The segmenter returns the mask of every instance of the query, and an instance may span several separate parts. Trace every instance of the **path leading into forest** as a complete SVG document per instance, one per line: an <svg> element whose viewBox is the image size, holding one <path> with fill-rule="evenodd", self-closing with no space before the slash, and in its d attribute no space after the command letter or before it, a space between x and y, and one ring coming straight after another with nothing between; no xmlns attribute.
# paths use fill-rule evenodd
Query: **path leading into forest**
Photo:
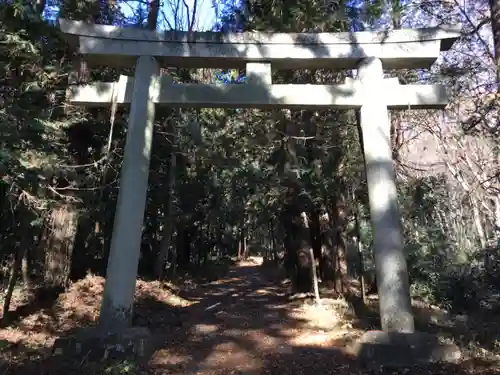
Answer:
<svg viewBox="0 0 500 375"><path fill-rule="evenodd" d="M284 286L263 276L260 267L248 263L243 266L234 266L224 279L194 289L186 298L199 301L193 306L189 307L182 316L182 325L163 333L162 329L154 330L157 348L150 363L150 373L161 374L247 374L296 374L307 373L328 374L338 373L340 369L354 366L353 370L360 366L345 353L335 339L341 337L336 334L308 326L310 322L301 318L300 309L291 305Z"/></svg>
<svg viewBox="0 0 500 375"><path fill-rule="evenodd" d="M90 276L73 285L71 290L60 296L54 308L43 309L26 317L15 326L0 332L0 344L4 345L0 358L0 374L75 374L196 375L318 374L359 375L363 374L462 375L500 375L497 361L470 361L458 364L425 366L397 371L364 367L345 351L347 340L361 334L361 330L348 326L357 322L338 313L349 310L338 301L328 300L320 307L289 301L287 290L276 278L270 278L264 267L247 262L231 268L226 276L217 281L201 285L187 284L180 290L158 282L139 281L136 296L135 325L148 326L153 334L154 353L148 365L137 367L128 363L83 363L66 363L50 356L53 339L68 328L85 324L77 319L96 321L99 311L100 299L96 298L102 291L104 279Z"/></svg>

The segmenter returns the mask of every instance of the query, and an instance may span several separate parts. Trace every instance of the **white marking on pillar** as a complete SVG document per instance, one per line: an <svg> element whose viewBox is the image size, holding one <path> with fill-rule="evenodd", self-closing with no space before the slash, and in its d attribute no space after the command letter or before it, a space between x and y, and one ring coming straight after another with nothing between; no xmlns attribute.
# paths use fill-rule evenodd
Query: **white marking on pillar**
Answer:
<svg viewBox="0 0 500 375"><path fill-rule="evenodd" d="M357 80L364 86L364 102L360 110L360 122L363 138L371 218L372 222L374 238L374 250L380 306L381 323L383 331L414 332L414 326L409 289L406 261L403 250L403 242L397 196L390 135L390 120L386 102L387 95L381 89L384 78L382 63L378 58L367 58L359 64Z"/></svg>
<svg viewBox="0 0 500 375"><path fill-rule="evenodd" d="M389 78L385 78L382 83L384 86L388 84L391 85L399 85L399 79L396 77L391 77ZM364 84L357 79L355 79L350 77L346 77L345 80L345 84L354 85L361 85Z"/></svg>
<svg viewBox="0 0 500 375"><path fill-rule="evenodd" d="M142 56L137 59L131 107L129 117L123 164L121 172L120 187L110 251L103 299L101 307L100 325L108 331L118 331L129 326L131 321L142 235L142 230L147 190L155 110L154 97L158 90L157 86L159 67L155 58L148 56Z"/></svg>
<svg viewBox="0 0 500 375"><path fill-rule="evenodd" d="M271 63L246 63L246 70L247 80L248 84L262 85L267 86L272 84L272 78Z"/></svg>

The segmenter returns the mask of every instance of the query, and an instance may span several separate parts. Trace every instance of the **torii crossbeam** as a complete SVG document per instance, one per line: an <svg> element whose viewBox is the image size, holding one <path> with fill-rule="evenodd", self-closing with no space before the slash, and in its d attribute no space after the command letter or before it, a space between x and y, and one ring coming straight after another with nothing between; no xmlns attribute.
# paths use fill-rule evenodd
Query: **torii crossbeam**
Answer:
<svg viewBox="0 0 500 375"><path fill-rule="evenodd" d="M366 100L365 95L366 90L364 85L354 80L347 80L345 84L338 85L262 84L190 84L174 83L170 77L162 76L156 78L151 99L153 103L173 107L202 108L210 107L215 108L291 108L326 109L330 108L345 109L360 108ZM384 79L378 86L379 92L384 95L384 102L389 109L430 109L444 108L448 102L448 97L445 87L441 85L400 85L397 79ZM134 83L134 77L121 76L119 82L107 83L99 83L71 88L71 95L68 99L72 104L92 107L109 106L113 101L120 105L128 105L132 103Z"/></svg>

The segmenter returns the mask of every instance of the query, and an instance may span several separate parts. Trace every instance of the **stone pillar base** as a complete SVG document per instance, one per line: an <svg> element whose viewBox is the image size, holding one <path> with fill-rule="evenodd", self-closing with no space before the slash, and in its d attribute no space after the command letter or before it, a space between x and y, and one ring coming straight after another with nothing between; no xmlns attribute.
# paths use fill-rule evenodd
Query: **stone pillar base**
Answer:
<svg viewBox="0 0 500 375"><path fill-rule="evenodd" d="M140 362L147 362L151 354L151 335L149 330L144 327L132 327L118 333L106 333L102 328L96 327L94 328L85 328L78 331L74 334L70 336L58 338L55 342L53 348L53 355L60 355L66 357L84 358L90 361L100 361L108 359L129 359L136 360Z"/></svg>
<svg viewBox="0 0 500 375"><path fill-rule="evenodd" d="M461 354L460 350L456 345L439 343L437 336L426 333L419 332L415 333L404 333L377 331L368 331L350 348L351 354L355 355L359 360L369 365L396 367L408 367L425 364L441 362L446 362L457 363L461 358Z"/></svg>

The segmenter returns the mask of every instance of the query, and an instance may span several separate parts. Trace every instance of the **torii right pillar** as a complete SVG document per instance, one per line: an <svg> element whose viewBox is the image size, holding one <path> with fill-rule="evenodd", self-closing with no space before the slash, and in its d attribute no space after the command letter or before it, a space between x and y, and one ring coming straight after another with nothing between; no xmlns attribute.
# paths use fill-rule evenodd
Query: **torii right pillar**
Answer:
<svg viewBox="0 0 500 375"><path fill-rule="evenodd" d="M354 344L354 354L362 361L384 366L406 367L431 362L456 362L461 356L459 348L455 345L439 343L438 337L427 333L415 332L415 326L413 317L400 214L398 204L390 134L390 120L384 88L388 90L388 85L382 85L384 77L381 59L369 57L359 63L357 80L363 88L364 100L360 109L359 118L363 141L370 209L374 240L374 252L379 299L379 307L382 331L368 331Z"/></svg>
<svg viewBox="0 0 500 375"><path fill-rule="evenodd" d="M360 125L362 132L365 158L370 210L374 240L374 252L382 331L414 332L414 325L409 288L407 267L404 252L404 246L400 216L398 205L390 133L390 120L384 92L381 92L384 78L382 63L380 59L374 58L366 58L359 64L357 79L363 87L365 94L365 101L360 110Z"/></svg>

